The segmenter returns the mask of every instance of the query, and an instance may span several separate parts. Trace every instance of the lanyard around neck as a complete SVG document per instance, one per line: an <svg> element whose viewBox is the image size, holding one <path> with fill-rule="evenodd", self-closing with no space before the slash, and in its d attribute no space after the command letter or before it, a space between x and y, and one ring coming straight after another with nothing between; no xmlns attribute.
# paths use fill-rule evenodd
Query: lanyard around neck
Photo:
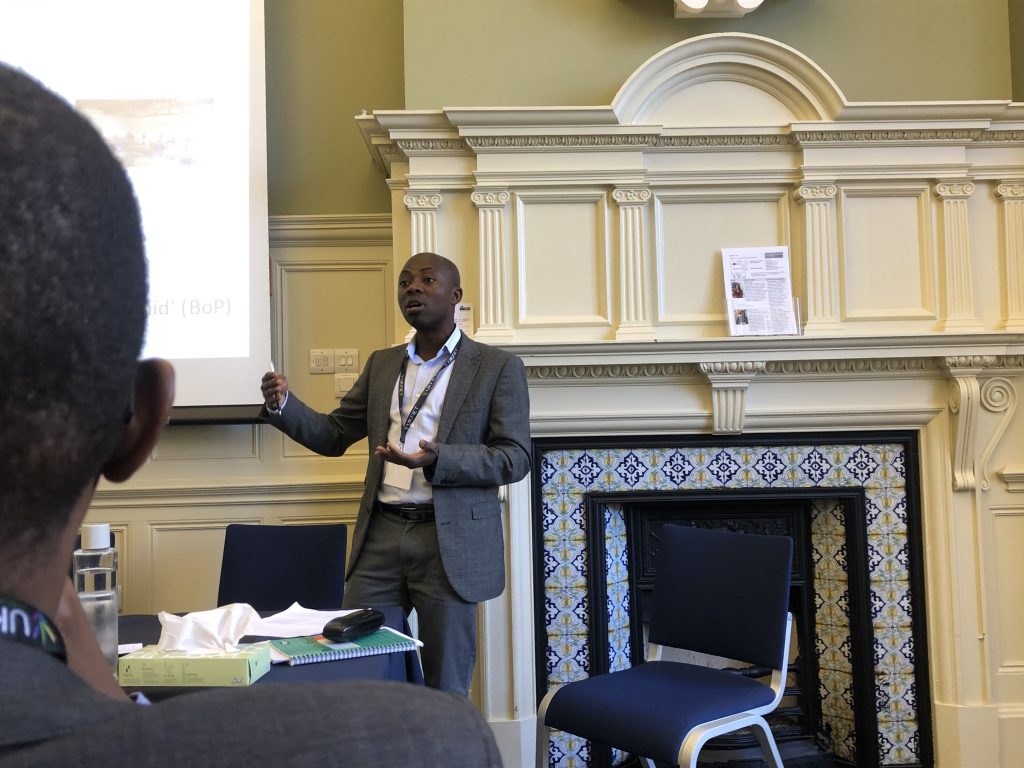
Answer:
<svg viewBox="0 0 1024 768"><path fill-rule="evenodd" d="M408 416L404 418L400 435L400 442L404 448L405 439L411 426L437 381L442 372L455 361L460 348L462 339L460 339L442 365L435 373L416 401ZM406 353L403 362L398 384L398 405L400 418L402 418L407 364L410 356Z"/></svg>
<svg viewBox="0 0 1024 768"><path fill-rule="evenodd" d="M56 627L47 616L37 609L12 597L0 595L0 637L38 648L66 663L66 653L62 637Z"/></svg>

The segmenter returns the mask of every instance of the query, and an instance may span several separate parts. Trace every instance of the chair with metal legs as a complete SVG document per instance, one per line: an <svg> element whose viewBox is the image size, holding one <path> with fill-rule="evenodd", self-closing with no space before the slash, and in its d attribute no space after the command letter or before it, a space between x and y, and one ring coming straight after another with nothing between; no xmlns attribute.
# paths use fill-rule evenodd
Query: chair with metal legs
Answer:
<svg viewBox="0 0 1024 768"><path fill-rule="evenodd" d="M793 547L790 537L705 530L679 525L664 525L660 530L647 661L627 669L565 684L548 692L538 710L537 768L548 768L549 729L561 730L651 761L695 768L700 750L709 739L742 728L753 728L770 767L782 768L781 758L765 716L775 709L782 698L786 681L792 616L787 612ZM661 659L663 647L683 649L770 669L770 682L742 675L739 671Z"/></svg>

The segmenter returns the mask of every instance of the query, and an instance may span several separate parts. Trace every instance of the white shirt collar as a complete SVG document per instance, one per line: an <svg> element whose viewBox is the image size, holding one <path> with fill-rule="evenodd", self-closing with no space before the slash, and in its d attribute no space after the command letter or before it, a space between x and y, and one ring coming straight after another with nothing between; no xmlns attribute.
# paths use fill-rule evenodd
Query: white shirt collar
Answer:
<svg viewBox="0 0 1024 768"><path fill-rule="evenodd" d="M439 349L435 359L444 353L449 356L462 337L462 333L460 328L456 326L453 332L448 338L443 346ZM407 344L407 354L409 359L415 364L420 365L426 362L416 353L416 336Z"/></svg>

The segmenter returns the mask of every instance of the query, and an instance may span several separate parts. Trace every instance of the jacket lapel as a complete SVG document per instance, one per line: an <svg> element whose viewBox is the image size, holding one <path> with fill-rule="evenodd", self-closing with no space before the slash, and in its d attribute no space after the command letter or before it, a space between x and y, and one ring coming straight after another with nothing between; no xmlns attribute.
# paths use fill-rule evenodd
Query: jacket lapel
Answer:
<svg viewBox="0 0 1024 768"><path fill-rule="evenodd" d="M405 357L406 347L403 345L390 348L384 352L380 353L383 357L380 368L381 379L383 386L377 387L370 383L374 393L378 396L370 398L367 417L368 421L368 435L371 439L378 439L381 446L386 442L389 428L391 401ZM373 445L370 448L372 458Z"/></svg>
<svg viewBox="0 0 1024 768"><path fill-rule="evenodd" d="M436 440L443 443L448 437L455 420L461 409L479 367L482 355L478 344L463 334L459 353L452 367L452 371L441 412Z"/></svg>

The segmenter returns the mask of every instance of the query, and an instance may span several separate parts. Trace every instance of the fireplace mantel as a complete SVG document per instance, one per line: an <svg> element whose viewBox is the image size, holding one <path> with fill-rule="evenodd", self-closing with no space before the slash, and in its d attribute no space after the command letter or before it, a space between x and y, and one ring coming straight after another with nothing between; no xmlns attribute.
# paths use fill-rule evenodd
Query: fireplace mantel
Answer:
<svg viewBox="0 0 1024 768"><path fill-rule="evenodd" d="M701 437L729 446L781 435L911 432L918 448L935 764L986 768L1024 763L1024 623L1015 604L1024 573L1023 435L1016 413L1024 356L1024 104L991 101L856 104L848 101L831 78L806 56L775 40L744 34L709 34L668 47L638 68L608 106L473 108L377 112L356 118L369 150L392 190L394 269L416 251L438 251L458 264L476 339L506 348L523 358L529 376L532 432L537 438L580 438L595 448L629 436L654 436L659 445ZM508 489L508 589L481 609L480 700L508 765L532 766L536 690L534 642L534 498L526 481ZM721 257L723 247L788 245L794 293L803 312L799 337L729 337ZM395 342L406 327L396 309Z"/></svg>
<svg viewBox="0 0 1024 768"><path fill-rule="evenodd" d="M872 360L941 361L952 358L969 358L992 357L997 367L1024 368L1024 333L1018 332L993 333L862 336L779 336L707 338L679 341L619 342L508 344L502 346L521 357L528 367L543 369L550 367L585 367L679 364L726 363L747 359L773 363L830 361L837 365L859 361L870 365Z"/></svg>

